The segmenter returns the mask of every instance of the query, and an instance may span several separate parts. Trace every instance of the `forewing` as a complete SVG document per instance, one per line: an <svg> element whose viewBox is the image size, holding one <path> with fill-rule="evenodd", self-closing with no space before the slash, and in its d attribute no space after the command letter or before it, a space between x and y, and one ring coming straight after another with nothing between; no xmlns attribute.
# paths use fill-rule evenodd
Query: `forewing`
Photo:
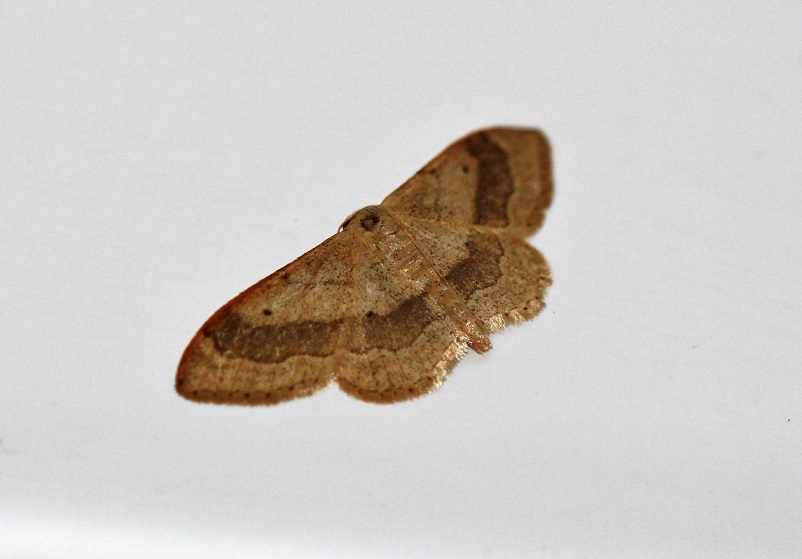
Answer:
<svg viewBox="0 0 802 559"><path fill-rule="evenodd" d="M339 233L296 260L243 292L221 308L206 322L187 347L178 368L176 387L180 394L192 400L225 403L258 404L278 402L313 393L326 385L336 373L331 359L337 352L340 334L344 323L344 309L351 279L349 265L354 256L353 238L344 233Z"/></svg>
<svg viewBox="0 0 802 559"><path fill-rule="evenodd" d="M212 316L191 341L179 365L176 383L178 392L191 400L243 404L269 404L311 394L327 385L335 376L344 390L360 399L382 403L409 399L435 389L466 350L466 339L425 291L425 286L406 281L356 227L343 231L236 297Z"/></svg>
<svg viewBox="0 0 802 559"><path fill-rule="evenodd" d="M381 205L404 213L414 218L435 220L460 225L477 225L506 229L511 233L521 236L529 235L539 228L552 198L552 180L549 144L544 135L536 129L491 128L475 132L455 142L384 200Z"/></svg>

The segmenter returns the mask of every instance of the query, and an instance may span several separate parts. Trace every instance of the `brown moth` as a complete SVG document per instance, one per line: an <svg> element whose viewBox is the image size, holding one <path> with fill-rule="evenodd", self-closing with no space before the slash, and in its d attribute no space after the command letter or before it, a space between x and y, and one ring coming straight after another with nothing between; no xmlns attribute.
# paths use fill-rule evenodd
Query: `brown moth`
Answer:
<svg viewBox="0 0 802 559"><path fill-rule="evenodd" d="M437 388L468 347L482 354L492 347L487 334L534 317L543 309L545 291L551 282L549 268L543 256L523 239L538 229L553 196L549 144L542 133L533 129L493 128L474 132L451 145L379 204L361 209L348 217L334 236L234 298L211 317L190 342L179 364L175 386L180 395L195 401L240 404L270 404L312 394L336 379L343 391L365 401L394 402L417 397Z"/></svg>

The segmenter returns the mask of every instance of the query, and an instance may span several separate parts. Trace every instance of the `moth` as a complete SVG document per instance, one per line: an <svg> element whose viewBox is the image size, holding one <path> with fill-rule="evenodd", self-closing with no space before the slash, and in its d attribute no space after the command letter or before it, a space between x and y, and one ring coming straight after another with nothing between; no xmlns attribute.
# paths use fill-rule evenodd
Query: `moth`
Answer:
<svg viewBox="0 0 802 559"><path fill-rule="evenodd" d="M187 346L178 368L175 385L179 394L193 401L233 404L272 404L315 393L334 380L350 395L369 402L397 402L417 397L436 389L469 347L480 354L492 348L488 334L535 317L544 307L544 296L552 278L543 255L524 240L541 226L553 193L549 143L539 130L497 127L476 131L453 143L379 204L366 207L350 215L331 238L248 289L218 310L202 327Z"/></svg>

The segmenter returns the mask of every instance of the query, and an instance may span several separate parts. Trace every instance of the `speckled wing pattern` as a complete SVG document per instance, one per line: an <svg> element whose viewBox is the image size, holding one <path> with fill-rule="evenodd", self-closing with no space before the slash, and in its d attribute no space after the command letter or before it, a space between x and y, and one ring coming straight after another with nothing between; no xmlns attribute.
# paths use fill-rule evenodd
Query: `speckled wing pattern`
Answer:
<svg viewBox="0 0 802 559"><path fill-rule="evenodd" d="M534 317L543 307L545 291L551 280L548 266L541 254L522 239L540 226L552 195L548 142L538 130L495 128L476 132L454 143L378 206L369 206L349 216L338 233L288 265L253 286L219 309L194 336L181 359L175 383L179 394L194 401L239 404L271 404L311 394L335 380L345 392L365 401L394 402L419 396L437 388L469 347L480 353L492 347L487 335L507 325Z"/></svg>

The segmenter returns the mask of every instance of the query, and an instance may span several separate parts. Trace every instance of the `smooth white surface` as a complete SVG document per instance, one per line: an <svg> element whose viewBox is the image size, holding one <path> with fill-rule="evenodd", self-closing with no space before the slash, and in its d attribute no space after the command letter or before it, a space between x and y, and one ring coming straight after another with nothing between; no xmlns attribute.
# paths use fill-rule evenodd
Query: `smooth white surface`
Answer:
<svg viewBox="0 0 802 559"><path fill-rule="evenodd" d="M790 557L802 546L802 65L802 8L798 2L632 3L605 8L589 2L419 3L159 3L36 3L0 2L0 381L0 556L12 558L189 557ZM494 351L465 358L440 391L410 403L379 407L350 399L333 388L311 398L268 408L201 406L184 401L173 392L174 369L188 339L212 312L234 295L332 234L349 212L380 200L451 141L476 128L496 123L542 127L555 145L556 197L543 229L531 241L545 253L555 273L546 311L534 321L494 336Z"/></svg>

